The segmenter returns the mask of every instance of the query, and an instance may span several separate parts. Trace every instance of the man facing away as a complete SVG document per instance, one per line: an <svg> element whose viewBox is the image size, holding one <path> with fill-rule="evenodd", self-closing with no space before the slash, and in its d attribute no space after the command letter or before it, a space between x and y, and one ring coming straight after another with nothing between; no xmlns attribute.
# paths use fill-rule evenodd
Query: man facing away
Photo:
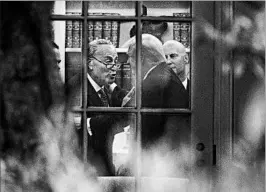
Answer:
<svg viewBox="0 0 266 192"><path fill-rule="evenodd" d="M178 77L166 62L165 56L164 55L162 43L155 36L148 34L143 34L142 37L141 58L142 76L142 107L151 108L186 108L188 105L188 99L183 85ZM188 142L187 134L189 128L187 122L187 118L184 118L177 115L171 115L159 113L152 114L144 114L142 119L141 140L142 148L145 156L146 152L148 153L159 150L162 155L166 154L179 147L182 142ZM134 77L136 73L136 43L134 39L130 39L126 45L128 45L128 54L129 58L128 60L132 68L132 76ZM143 165L143 174L146 175L152 174L153 163L144 158ZM172 173L167 176L175 174Z"/></svg>

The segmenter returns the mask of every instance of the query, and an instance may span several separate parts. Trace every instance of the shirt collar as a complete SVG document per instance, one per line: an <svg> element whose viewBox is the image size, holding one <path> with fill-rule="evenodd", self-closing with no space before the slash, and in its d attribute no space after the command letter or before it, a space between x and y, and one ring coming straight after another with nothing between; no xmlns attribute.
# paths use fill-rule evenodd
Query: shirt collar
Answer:
<svg viewBox="0 0 266 192"><path fill-rule="evenodd" d="M185 79L182 83L185 88L186 89L187 89L188 79L186 77Z"/></svg>
<svg viewBox="0 0 266 192"><path fill-rule="evenodd" d="M89 81L93 87L96 92L98 93L99 90L101 90L101 87L93 80L89 74L87 74L87 77Z"/></svg>

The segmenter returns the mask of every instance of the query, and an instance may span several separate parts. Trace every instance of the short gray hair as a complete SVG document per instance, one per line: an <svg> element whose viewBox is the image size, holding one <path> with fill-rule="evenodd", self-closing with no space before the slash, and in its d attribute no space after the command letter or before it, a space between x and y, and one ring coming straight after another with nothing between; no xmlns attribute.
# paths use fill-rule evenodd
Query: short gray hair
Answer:
<svg viewBox="0 0 266 192"><path fill-rule="evenodd" d="M162 62L166 60L165 57L163 49L163 46L160 40L156 37L150 34L142 34L142 42L141 57L144 58L149 58L152 62L157 63L158 63ZM136 46L136 44L135 37L132 37L128 42L126 46L128 46L128 52L132 52L133 50L133 54L135 54Z"/></svg>
<svg viewBox="0 0 266 192"><path fill-rule="evenodd" d="M88 57L88 62L90 62L92 57L93 57L98 48L99 45L113 45L111 41L110 40L102 39L98 39L96 40L92 40L94 41L90 42L88 49L88 54L87 59Z"/></svg>

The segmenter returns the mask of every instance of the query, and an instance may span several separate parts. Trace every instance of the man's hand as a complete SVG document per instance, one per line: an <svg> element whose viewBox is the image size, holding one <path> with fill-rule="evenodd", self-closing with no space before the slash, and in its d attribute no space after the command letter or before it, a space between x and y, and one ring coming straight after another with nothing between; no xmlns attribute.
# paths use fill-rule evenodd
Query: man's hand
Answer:
<svg viewBox="0 0 266 192"><path fill-rule="evenodd" d="M124 107L131 99L135 92L135 87L133 86L131 90L129 92L123 99L121 107Z"/></svg>

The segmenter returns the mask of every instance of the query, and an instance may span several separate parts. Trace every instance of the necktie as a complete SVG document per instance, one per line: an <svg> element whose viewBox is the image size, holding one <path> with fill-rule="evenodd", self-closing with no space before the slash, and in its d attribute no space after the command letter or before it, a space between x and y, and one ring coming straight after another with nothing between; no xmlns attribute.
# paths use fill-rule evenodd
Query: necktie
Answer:
<svg viewBox="0 0 266 192"><path fill-rule="evenodd" d="M98 92L100 95L102 101L105 107L108 107L109 105L108 100L108 96L107 95L103 89L100 89Z"/></svg>

